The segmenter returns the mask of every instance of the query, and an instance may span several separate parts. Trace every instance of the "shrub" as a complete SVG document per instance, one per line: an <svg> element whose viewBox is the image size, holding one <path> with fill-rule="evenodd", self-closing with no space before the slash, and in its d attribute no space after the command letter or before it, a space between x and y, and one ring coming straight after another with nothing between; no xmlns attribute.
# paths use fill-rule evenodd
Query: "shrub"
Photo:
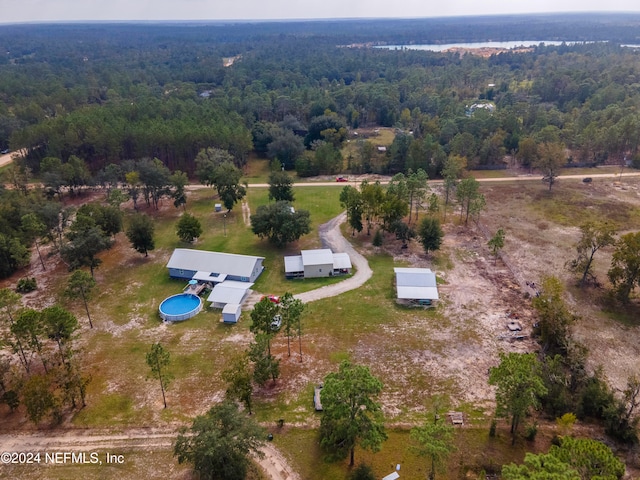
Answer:
<svg viewBox="0 0 640 480"><path fill-rule="evenodd" d="M358 466L358 467L354 469L349 478L349 480L376 480L376 477L373 472L370 466L363 463Z"/></svg>
<svg viewBox="0 0 640 480"><path fill-rule="evenodd" d="M382 246L384 240L382 232L379 228L374 235L372 242L373 246L378 247Z"/></svg>
<svg viewBox="0 0 640 480"><path fill-rule="evenodd" d="M538 432L538 427L536 423L535 423L528 425L525 429L525 438L530 441L536 440L535 439L535 438Z"/></svg>
<svg viewBox="0 0 640 480"><path fill-rule="evenodd" d="M33 277L20 278L17 284L16 290L21 293L27 293L33 291L37 289L37 280Z"/></svg>
<svg viewBox="0 0 640 480"><path fill-rule="evenodd" d="M496 436L497 422L494 418L491 422L489 432L489 436L492 438Z"/></svg>
<svg viewBox="0 0 640 480"><path fill-rule="evenodd" d="M605 411L609 410L614 404L615 400L613 395L604 381L595 374L594 376L588 379L584 388L581 393L581 396L577 414L579 418L583 418L588 417L600 419L604 418Z"/></svg>
<svg viewBox="0 0 640 480"><path fill-rule="evenodd" d="M638 418L630 418L627 406L624 401L616 399L604 413L605 432L613 438L625 444L631 445L638 443L638 436L637 432Z"/></svg>
<svg viewBox="0 0 640 480"><path fill-rule="evenodd" d="M577 420L576 414L570 413L566 413L560 417L556 419L556 423L563 434L568 433L573 427Z"/></svg>

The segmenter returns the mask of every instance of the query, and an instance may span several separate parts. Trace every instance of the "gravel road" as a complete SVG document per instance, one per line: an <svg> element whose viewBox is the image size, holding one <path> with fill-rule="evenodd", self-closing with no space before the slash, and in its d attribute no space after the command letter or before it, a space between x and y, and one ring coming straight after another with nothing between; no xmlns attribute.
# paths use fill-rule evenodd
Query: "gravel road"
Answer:
<svg viewBox="0 0 640 480"><path fill-rule="evenodd" d="M294 295L294 297L299 299L305 303L338 295L347 291L353 290L363 285L372 275L372 271L365 257L358 253L344 237L341 232L340 225L346 221L346 212L342 213L325 224L320 225L319 230L319 234L323 247L332 249L335 252L344 252L348 254L356 271L352 276L338 283L326 286L306 292Z"/></svg>

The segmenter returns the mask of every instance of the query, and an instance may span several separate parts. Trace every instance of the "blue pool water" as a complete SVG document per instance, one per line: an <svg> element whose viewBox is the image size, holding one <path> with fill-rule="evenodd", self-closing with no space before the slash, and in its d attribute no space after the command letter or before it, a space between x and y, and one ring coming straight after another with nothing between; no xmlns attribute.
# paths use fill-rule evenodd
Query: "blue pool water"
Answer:
<svg viewBox="0 0 640 480"><path fill-rule="evenodd" d="M199 313L202 307L202 301L198 296L191 294L185 294L183 293L166 298L160 305L159 310L161 318L166 321L179 321L188 319Z"/></svg>

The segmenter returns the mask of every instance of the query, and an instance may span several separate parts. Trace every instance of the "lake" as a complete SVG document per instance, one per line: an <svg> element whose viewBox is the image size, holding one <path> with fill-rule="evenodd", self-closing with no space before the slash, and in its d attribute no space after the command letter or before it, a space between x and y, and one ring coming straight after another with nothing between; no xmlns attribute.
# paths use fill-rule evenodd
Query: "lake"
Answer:
<svg viewBox="0 0 640 480"><path fill-rule="evenodd" d="M375 46L375 48L379 48L393 50L402 50L402 49L440 52L455 48L463 48L467 49L482 48L493 48L512 49L522 47L529 47L536 46L542 43L554 46L561 45L563 42L557 41L544 41L536 40L534 41L518 41L496 42L481 42L463 43L441 44L427 44L405 45L383 45ZM578 42L564 42L567 44L573 44Z"/></svg>

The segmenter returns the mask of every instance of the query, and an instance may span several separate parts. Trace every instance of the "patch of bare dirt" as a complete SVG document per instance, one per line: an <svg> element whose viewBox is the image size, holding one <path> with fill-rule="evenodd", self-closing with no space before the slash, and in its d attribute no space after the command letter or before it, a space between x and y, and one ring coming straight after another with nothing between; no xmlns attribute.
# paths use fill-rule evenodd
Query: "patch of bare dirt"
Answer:
<svg viewBox="0 0 640 480"><path fill-rule="evenodd" d="M356 353L385 378L392 379L389 390L394 391L393 395L383 394L384 411L391 419L413 405L416 412L422 411L424 405L419 399L436 394L449 395L454 405L471 404L490 413L495 408L493 388L488 385L488 369L498 364L498 352L525 352L535 350L536 344L530 337L533 316L529 301L507 267L499 259L495 263L488 250L483 235L474 228L447 225L443 244L439 256L451 258L450 268L441 269L434 265L417 244L412 244L408 250L400 249L400 242L386 240L384 248L393 255L396 262L413 266L431 268L444 284L439 285L440 300L437 307L439 315L431 316L419 307L409 319L382 326L382 332L373 339L363 339ZM513 333L506 327L510 321L518 321L522 331ZM425 385L429 385L429 392L423 391ZM522 339L516 340L514 335L521 335Z"/></svg>
<svg viewBox="0 0 640 480"><path fill-rule="evenodd" d="M566 262L575 256L575 245L581 235L578 227L561 225L541 216L531 207L546 193L540 188L532 186L501 185L497 187L483 187L488 206L482 221L490 232L494 232L499 228L504 228L506 232L505 252L518 276L530 282L539 283L544 276L553 275L561 279L568 287L565 298L570 307L580 318L573 328L573 336L589 349L588 364L591 371L601 366L604 374L614 389L623 390L628 377L637 371L637 362L640 357L640 324L625 324L603 314L603 299L609 287L606 274L611 262L612 248L606 248L598 252L594 258L595 272L601 287L581 290L573 287L577 281L566 268ZM620 177L616 175L595 180L587 185L573 179L573 184L563 176L557 191L550 194L550 198L560 198L568 192L569 199L588 212L606 211L610 215L620 215L623 208L640 208L639 179L628 176Z"/></svg>
<svg viewBox="0 0 640 480"><path fill-rule="evenodd" d="M251 214L250 209L248 202L244 201L242 203L242 211L243 219L245 226L249 227L251 226L251 222L250 218Z"/></svg>

